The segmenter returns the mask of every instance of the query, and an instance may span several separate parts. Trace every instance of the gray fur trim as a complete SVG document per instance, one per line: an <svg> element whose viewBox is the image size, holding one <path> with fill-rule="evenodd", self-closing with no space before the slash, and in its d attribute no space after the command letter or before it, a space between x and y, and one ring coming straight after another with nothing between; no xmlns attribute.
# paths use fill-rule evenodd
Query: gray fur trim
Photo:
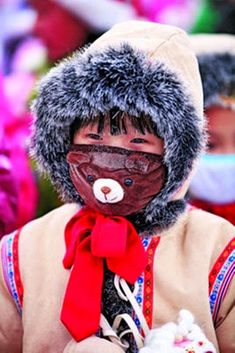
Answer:
<svg viewBox="0 0 235 353"><path fill-rule="evenodd" d="M184 211L186 207L186 201L183 199L168 202L163 204L162 207L159 207L159 203L156 197L145 209L136 214L129 217L128 218L136 227L140 233L151 235L154 233L159 232L170 227L178 218Z"/></svg>
<svg viewBox="0 0 235 353"><path fill-rule="evenodd" d="M85 119L89 116L95 116L100 113L105 113L115 107L137 117L144 113L151 117L165 143L165 151L164 160L168 170L167 182L161 192L148 204L146 208L132 218L135 225L140 229L146 225L150 231L152 226L164 229L173 223L184 208L184 201L170 201L175 192L181 187L191 170L194 159L198 157L204 144L204 140L200 122L202 117L198 117L185 88L173 71L157 61L151 63L145 53L134 49L129 44L123 44L120 49L108 48L102 52L90 52L77 53L71 58L66 60L52 70L42 81L39 87L39 95L34 104L33 110L36 117L34 135L32 141L33 153L43 170L49 173L52 180L62 194L66 201L82 202L70 179L68 165L65 158L70 146L70 127L75 119Z"/></svg>
<svg viewBox="0 0 235 353"><path fill-rule="evenodd" d="M199 66L203 86L204 96L204 106L207 108L213 105L218 103L218 99L221 94L225 95L230 94L235 92L235 55L228 53L221 53L223 54L215 53L210 54L202 54L198 56Z"/></svg>

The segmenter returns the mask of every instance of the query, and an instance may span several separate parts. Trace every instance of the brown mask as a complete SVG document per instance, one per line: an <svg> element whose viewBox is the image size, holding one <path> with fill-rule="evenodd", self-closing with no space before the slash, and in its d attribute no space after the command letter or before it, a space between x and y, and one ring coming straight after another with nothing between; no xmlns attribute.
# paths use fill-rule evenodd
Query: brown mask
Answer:
<svg viewBox="0 0 235 353"><path fill-rule="evenodd" d="M166 175L166 168L160 155L136 151L129 150L117 147L96 145L72 145L70 151L67 155L67 160L70 166L70 175L75 187L87 206L100 212L107 215L112 215L125 216L135 213L145 207L153 197L157 195L161 189L164 183Z"/></svg>

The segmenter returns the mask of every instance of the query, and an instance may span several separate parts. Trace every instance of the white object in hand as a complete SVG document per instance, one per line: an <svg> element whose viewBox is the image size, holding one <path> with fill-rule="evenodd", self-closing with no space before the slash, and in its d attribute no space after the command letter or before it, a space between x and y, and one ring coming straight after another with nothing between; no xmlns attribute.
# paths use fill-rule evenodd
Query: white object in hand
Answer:
<svg viewBox="0 0 235 353"><path fill-rule="evenodd" d="M158 328L150 330L149 334L145 338L144 347L139 350L139 353L185 353L189 352L198 353L216 353L215 348L212 343L208 340L203 332L197 324L195 324L193 315L187 310L181 310L178 318L177 323L170 322Z"/></svg>

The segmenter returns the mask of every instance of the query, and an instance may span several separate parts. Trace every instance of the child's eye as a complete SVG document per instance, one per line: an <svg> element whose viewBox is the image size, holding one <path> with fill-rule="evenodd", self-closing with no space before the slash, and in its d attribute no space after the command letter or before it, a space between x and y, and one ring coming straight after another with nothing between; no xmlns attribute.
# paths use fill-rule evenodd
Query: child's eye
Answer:
<svg viewBox="0 0 235 353"><path fill-rule="evenodd" d="M129 142L134 143L140 144L143 143L148 143L148 141L142 138L135 138L133 139Z"/></svg>
<svg viewBox="0 0 235 353"><path fill-rule="evenodd" d="M89 133L88 135L87 133L87 137L94 140L102 140L102 137L98 134L93 133Z"/></svg>

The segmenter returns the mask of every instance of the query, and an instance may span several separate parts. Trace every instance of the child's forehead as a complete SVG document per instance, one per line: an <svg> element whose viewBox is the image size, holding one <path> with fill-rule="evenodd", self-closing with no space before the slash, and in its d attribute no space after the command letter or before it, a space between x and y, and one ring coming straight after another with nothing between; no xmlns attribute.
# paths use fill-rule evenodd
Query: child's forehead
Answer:
<svg viewBox="0 0 235 353"><path fill-rule="evenodd" d="M137 122L138 121L142 120L142 123L145 124L147 120L150 121L150 119L142 116L138 117L129 115L128 113L119 111L121 112L116 112L112 113L112 112L104 114L101 114L87 119L87 122L84 122L84 125L91 126L96 126L100 123L101 119L105 124L106 125L112 125L118 122L126 121L125 122L126 124L135 126Z"/></svg>
<svg viewBox="0 0 235 353"><path fill-rule="evenodd" d="M128 113L120 111L115 111L115 110L105 114L98 114L93 117L89 117L85 119L76 125L75 126L75 132L81 129L85 130L96 131L100 133L104 131L110 130L111 134L115 135L116 134L126 134L132 131L137 131L140 133L145 134L146 132L154 134L158 136L157 129L154 124L151 118L141 113L139 117L129 115Z"/></svg>
<svg viewBox="0 0 235 353"><path fill-rule="evenodd" d="M131 128L136 128L136 124L141 124L140 119L141 118L136 117L132 117L125 113L120 114L111 116L110 115L98 116L93 119L89 121L84 125L92 129L96 129L101 123L101 121L105 128L116 125L126 124L124 125ZM142 125L145 125L145 123L143 120Z"/></svg>
<svg viewBox="0 0 235 353"><path fill-rule="evenodd" d="M133 122L127 117L123 118L122 121L110 121L112 120L106 117L105 117L103 122L101 123L99 119L97 119L88 123L87 125L83 127L84 131L98 132L99 133L109 132L112 134L114 129L116 129L116 134L128 134L132 132L135 132L144 133L145 128L139 129L136 125L138 124L133 124Z"/></svg>

